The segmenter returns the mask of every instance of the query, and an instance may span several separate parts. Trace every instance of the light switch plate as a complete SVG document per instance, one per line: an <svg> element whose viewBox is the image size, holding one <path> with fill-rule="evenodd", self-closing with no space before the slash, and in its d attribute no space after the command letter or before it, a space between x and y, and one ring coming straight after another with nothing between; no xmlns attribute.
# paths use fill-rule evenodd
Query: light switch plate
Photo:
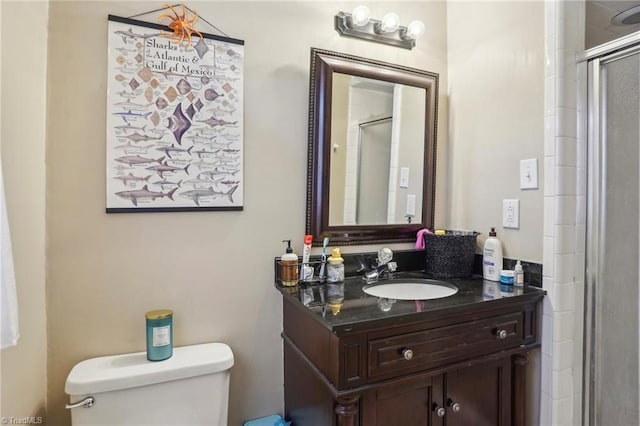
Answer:
<svg viewBox="0 0 640 426"><path fill-rule="evenodd" d="M538 189L538 163L537 158L520 160L520 189Z"/></svg>
<svg viewBox="0 0 640 426"><path fill-rule="evenodd" d="M399 184L401 188L408 188L409 186L409 168L407 167L402 167L400 170L400 184Z"/></svg>
<svg viewBox="0 0 640 426"><path fill-rule="evenodd" d="M519 199L503 199L503 228L512 228L519 229Z"/></svg>

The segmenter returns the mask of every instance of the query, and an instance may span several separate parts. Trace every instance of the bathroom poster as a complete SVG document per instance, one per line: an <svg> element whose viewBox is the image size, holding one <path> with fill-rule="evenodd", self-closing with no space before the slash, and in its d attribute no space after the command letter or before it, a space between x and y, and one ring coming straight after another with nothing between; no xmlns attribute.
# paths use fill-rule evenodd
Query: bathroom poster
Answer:
<svg viewBox="0 0 640 426"><path fill-rule="evenodd" d="M243 202L243 67L244 41L202 33L203 38L193 34L190 47L186 38L181 44L162 35L172 31L163 26L109 15L108 34L106 192L106 213L223 210L242 210Z"/></svg>

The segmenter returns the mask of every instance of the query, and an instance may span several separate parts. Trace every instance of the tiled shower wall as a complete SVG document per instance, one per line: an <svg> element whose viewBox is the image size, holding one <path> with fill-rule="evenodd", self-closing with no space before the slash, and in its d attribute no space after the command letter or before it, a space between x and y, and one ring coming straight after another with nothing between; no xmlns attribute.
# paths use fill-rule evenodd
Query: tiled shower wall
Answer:
<svg viewBox="0 0 640 426"><path fill-rule="evenodd" d="M541 393L540 425L581 425L582 409L582 329L584 306L585 210L586 134L578 127L578 119L585 103L582 92L578 90L578 69L574 55L584 49L585 1L550 0L545 2L545 79L544 194L543 288L548 292L543 308L542 330Z"/></svg>

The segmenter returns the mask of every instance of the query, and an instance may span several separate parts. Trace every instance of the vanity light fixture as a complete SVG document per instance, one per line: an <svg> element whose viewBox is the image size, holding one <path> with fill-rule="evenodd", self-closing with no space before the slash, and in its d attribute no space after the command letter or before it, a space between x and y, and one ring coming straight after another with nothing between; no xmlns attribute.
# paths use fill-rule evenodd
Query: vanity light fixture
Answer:
<svg viewBox="0 0 640 426"><path fill-rule="evenodd" d="M365 6L358 6L350 13L340 12L334 16L335 30L342 36L357 38L403 48L411 50L415 45L415 40L422 36L425 31L425 26L423 22L416 20L409 23L407 27L400 26L398 15L391 12L384 15L381 20L370 19L370 10Z"/></svg>

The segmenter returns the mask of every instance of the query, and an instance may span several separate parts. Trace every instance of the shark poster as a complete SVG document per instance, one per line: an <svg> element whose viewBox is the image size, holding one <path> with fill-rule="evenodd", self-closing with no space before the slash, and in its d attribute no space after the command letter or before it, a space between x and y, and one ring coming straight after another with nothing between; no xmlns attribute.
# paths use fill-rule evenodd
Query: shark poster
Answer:
<svg viewBox="0 0 640 426"><path fill-rule="evenodd" d="M108 29L108 51L106 127L106 213L225 210L243 210L243 71L244 41L207 34L178 42L166 37L171 31L165 26L110 15Z"/></svg>

